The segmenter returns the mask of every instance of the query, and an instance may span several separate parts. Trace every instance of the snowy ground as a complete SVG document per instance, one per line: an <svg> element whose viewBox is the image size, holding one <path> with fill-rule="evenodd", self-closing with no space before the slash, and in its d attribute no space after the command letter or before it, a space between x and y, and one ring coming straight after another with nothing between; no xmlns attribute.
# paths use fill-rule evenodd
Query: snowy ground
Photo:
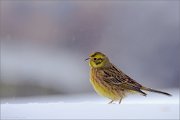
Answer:
<svg viewBox="0 0 180 120"><path fill-rule="evenodd" d="M125 119L179 119L179 90L168 91L173 94L173 97L169 97L161 95L155 94L150 94L146 97L141 96L139 95L135 95L125 98L120 105L118 104L107 104L108 100L100 97L96 95L78 95L63 97L60 96L42 97L31 98L2 100L1 103L1 119L86 119Z"/></svg>

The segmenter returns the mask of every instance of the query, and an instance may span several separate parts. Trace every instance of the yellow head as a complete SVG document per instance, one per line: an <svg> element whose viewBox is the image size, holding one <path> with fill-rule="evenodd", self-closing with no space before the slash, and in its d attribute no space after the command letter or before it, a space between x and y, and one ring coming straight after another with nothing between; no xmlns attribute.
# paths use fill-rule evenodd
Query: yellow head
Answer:
<svg viewBox="0 0 180 120"><path fill-rule="evenodd" d="M89 66L93 68L99 68L108 66L110 63L108 57L105 57L107 56L100 52L96 52L91 54L88 56L90 57L85 60L89 60Z"/></svg>

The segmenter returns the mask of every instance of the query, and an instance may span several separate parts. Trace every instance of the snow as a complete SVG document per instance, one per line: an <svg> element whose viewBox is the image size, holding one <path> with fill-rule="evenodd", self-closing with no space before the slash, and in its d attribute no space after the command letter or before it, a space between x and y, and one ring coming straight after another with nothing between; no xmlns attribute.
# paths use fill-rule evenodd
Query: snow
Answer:
<svg viewBox="0 0 180 120"><path fill-rule="evenodd" d="M156 94L150 94L146 97L142 97L137 95L128 97L123 100L121 104L107 104L109 101L96 95L77 95L66 97L57 96L36 98L28 98L16 100L2 100L1 109L1 119L86 119L124 119L179 119L179 93L178 91L171 96L173 97L169 97Z"/></svg>

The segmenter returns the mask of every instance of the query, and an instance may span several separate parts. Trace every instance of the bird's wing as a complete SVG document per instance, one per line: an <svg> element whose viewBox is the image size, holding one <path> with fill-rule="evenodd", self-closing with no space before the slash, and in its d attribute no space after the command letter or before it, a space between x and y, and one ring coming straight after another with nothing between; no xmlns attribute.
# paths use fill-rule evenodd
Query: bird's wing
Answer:
<svg viewBox="0 0 180 120"><path fill-rule="evenodd" d="M104 79L103 77L104 81L105 81L110 84L118 85L119 86L122 88L135 91L142 93L144 95L146 95L146 93L142 92L141 89L142 85L138 83L134 80L130 78L130 77L125 74L120 70L113 66L109 69L105 69L103 70L104 74Z"/></svg>

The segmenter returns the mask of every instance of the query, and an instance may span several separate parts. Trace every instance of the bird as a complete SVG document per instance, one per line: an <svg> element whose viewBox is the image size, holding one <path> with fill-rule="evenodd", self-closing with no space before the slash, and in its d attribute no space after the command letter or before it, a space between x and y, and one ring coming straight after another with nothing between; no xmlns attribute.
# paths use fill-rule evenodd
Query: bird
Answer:
<svg viewBox="0 0 180 120"><path fill-rule="evenodd" d="M145 91L153 92L158 93L169 96L173 96L172 95L166 92L164 92L147 87L144 86L137 82L133 79L127 75L110 62L109 58L103 53L101 52L95 52L91 54L90 54L88 58L84 60L88 61L90 68L90 82L96 92L97 93L102 96L109 98L111 100L109 103L109 104L114 102L115 101L119 101L119 105L121 103L122 99L130 94L139 93L144 96L148 95L147 94Z"/></svg>

